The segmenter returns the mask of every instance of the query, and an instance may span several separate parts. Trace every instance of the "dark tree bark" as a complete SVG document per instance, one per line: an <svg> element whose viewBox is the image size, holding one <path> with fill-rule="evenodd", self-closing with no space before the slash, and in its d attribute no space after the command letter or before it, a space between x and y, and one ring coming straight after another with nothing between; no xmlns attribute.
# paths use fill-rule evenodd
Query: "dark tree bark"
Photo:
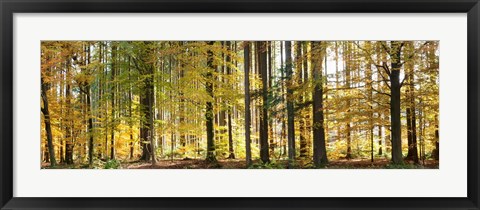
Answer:
<svg viewBox="0 0 480 210"><path fill-rule="evenodd" d="M232 122L232 101L227 101L227 117L228 123L227 121L228 137L228 146L229 154L228 159L235 159L235 155L233 145L233 141ZM231 55L227 53L226 58L226 64L227 62L226 71L227 75L231 75L232 74L231 69L229 65L231 65ZM232 52L231 51L231 43L230 41L226 41L226 48L228 53Z"/></svg>
<svg viewBox="0 0 480 210"><path fill-rule="evenodd" d="M401 57L401 52L402 44L397 41L391 41L391 50L390 54L391 60L390 83L391 91L390 103L391 125L391 131L392 153L392 162L396 164L402 164L403 162L401 146L401 127L400 104L400 91L401 87L400 80L399 75L400 77Z"/></svg>
<svg viewBox="0 0 480 210"><path fill-rule="evenodd" d="M382 141L382 136L381 138L383 126L379 126L378 133L379 138L378 142L379 146L378 153L379 156L383 155L383 150L382 152L383 148Z"/></svg>
<svg viewBox="0 0 480 210"><path fill-rule="evenodd" d="M328 163L326 152L325 136L324 125L323 102L323 81L322 68L323 56L325 56L325 48L322 42L312 42L312 75L314 80L313 103L313 149L314 153L313 156L314 166L319 167Z"/></svg>
<svg viewBox="0 0 480 210"><path fill-rule="evenodd" d="M91 90L89 82L88 81L85 85L86 102L88 117L88 123L87 127L88 131L88 153L89 167L92 167L93 163L93 156L95 148L94 147L93 126L93 114L91 104ZM87 62L89 65L90 61L90 55L91 57L90 50L89 51L87 55ZM87 74L91 75L91 72L87 72Z"/></svg>
<svg viewBox="0 0 480 210"><path fill-rule="evenodd" d="M93 114L91 108L91 94L90 85L87 85L86 88L86 98L87 104L86 102L87 110L88 114L89 112L88 123L88 149L88 154L89 166L91 167L93 163L94 146L93 129Z"/></svg>
<svg viewBox="0 0 480 210"><path fill-rule="evenodd" d="M249 91L250 85L249 81L250 65L250 44L248 41L244 42L244 72L245 76L244 76L245 98L245 133L246 155L246 167L248 168L251 164L251 148L250 129L250 125L251 121L250 116L250 89Z"/></svg>
<svg viewBox="0 0 480 210"><path fill-rule="evenodd" d="M256 42L256 51L258 55L258 62L259 70L262 82L262 106L260 118L260 157L262 162L266 163L270 162L269 157L269 153L268 130L268 82L267 65L267 61L266 42L262 41L258 41L260 42Z"/></svg>
<svg viewBox="0 0 480 210"><path fill-rule="evenodd" d="M414 64L411 58L406 58L404 66L406 73L406 83L407 81L406 92L407 102L408 102L406 110L407 126L408 148L408 152L406 160L412 160L416 164L420 163L419 162L417 146L417 138L416 127L417 129L416 120L415 95L414 78ZM406 47L408 47L409 51L413 51L413 44L410 42L408 42Z"/></svg>
<svg viewBox="0 0 480 210"><path fill-rule="evenodd" d="M139 51L139 57L134 60L136 66L142 76L145 77L141 86L140 99L140 108L142 117L140 131L140 136L142 149L142 153L141 160L147 161L151 160L153 164L156 162L155 158L155 154L153 136L153 114L152 112L154 95L153 74L154 67L152 63L149 59L154 53L153 47L153 43L149 41L144 41L140 47Z"/></svg>
<svg viewBox="0 0 480 210"><path fill-rule="evenodd" d="M67 79L65 92L66 102L66 114L67 118L65 128L65 160L66 164L73 164L73 146L74 148L73 141L72 129L73 123L72 115L71 92L71 86L70 82L72 78L71 77L71 71L70 73L71 63L70 58L68 58L66 65L67 65L66 70L66 81Z"/></svg>
<svg viewBox="0 0 480 210"><path fill-rule="evenodd" d="M49 158L50 165L51 167L55 167L56 165L56 161L53 143L52 131L51 126L50 113L48 103L47 90L49 89L49 85L45 83L43 77L41 77L41 93L43 104L43 108L41 108L41 112L43 113L44 117L44 121L47 139L48 154Z"/></svg>
<svg viewBox="0 0 480 210"><path fill-rule="evenodd" d="M214 52L210 48L207 53L208 54L207 63L208 69L205 75L206 83L206 90L208 94L211 98L210 100L206 102L206 110L205 115L206 121L207 143L207 152L206 161L210 163L215 163L217 162L215 154L215 144L214 139L213 122L214 118L213 105L213 101L215 101L214 97L213 84L212 82L214 78L212 72L216 70L216 66L214 64ZM214 41L210 41L206 43L212 48L214 47Z"/></svg>
<svg viewBox="0 0 480 210"><path fill-rule="evenodd" d="M289 164L289 168L293 167L295 160L295 128L294 121L293 88L293 80L292 75L293 77L292 67L293 63L292 62L292 56L291 41L285 41L285 51L286 58L285 63L286 75L287 97L286 101L287 105L287 121L288 125L287 130L288 154Z"/></svg>

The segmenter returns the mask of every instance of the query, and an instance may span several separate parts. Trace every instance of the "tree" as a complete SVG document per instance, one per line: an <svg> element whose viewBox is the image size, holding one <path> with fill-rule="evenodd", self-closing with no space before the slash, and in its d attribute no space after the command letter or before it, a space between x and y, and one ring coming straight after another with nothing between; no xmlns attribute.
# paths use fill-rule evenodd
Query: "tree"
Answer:
<svg viewBox="0 0 480 210"><path fill-rule="evenodd" d="M228 159L235 159L235 155L233 145L233 140L232 121L232 101L228 101L226 102L230 105L227 105L227 117L228 121L227 125L228 133L228 147L229 154ZM230 66L232 60L231 59L230 50L231 52L231 42L227 40L226 45L226 50L228 53L226 56L226 71L227 75L231 75L232 74L232 70Z"/></svg>
<svg viewBox="0 0 480 210"><path fill-rule="evenodd" d="M51 122L50 113L48 105L49 103L48 99L47 92L50 87L50 85L49 84L45 82L44 75L48 72L42 72L41 81L41 96L43 104L41 111L44 117L45 128L46 132L47 140L48 154L49 160L51 167L55 167L56 166L56 162L55 153L53 145L53 139L52 135Z"/></svg>
<svg viewBox="0 0 480 210"><path fill-rule="evenodd" d="M72 78L71 65L71 58L67 56L66 61L66 84L65 88L66 108L66 112L65 133L65 160L67 164L73 164L73 148L74 150L73 138L72 133L73 135L73 121L72 116L73 112L72 107L72 103L71 98L72 100L71 83Z"/></svg>
<svg viewBox="0 0 480 210"><path fill-rule="evenodd" d="M416 120L415 96L414 65L414 58L404 58L406 61L404 65L406 74L405 77L407 83L406 90L407 107L406 110L407 125L408 153L406 157L407 160L413 160L415 164L419 163L418 155L417 142L417 136L416 129L417 131ZM404 53L404 57L413 53L414 49L412 48L414 47L412 42L405 42L405 46L407 53Z"/></svg>
<svg viewBox="0 0 480 210"><path fill-rule="evenodd" d="M114 160L115 158L115 129L116 125L115 104L115 94L116 92L115 77L117 69L116 70L117 66L116 64L117 60L117 48L116 43L112 43L111 52L112 50L111 77L111 82L112 82L110 91L111 95L111 127L110 132L111 130L110 138L111 136L110 151L110 159Z"/></svg>
<svg viewBox="0 0 480 210"><path fill-rule="evenodd" d="M313 94L313 152L314 150L313 159L314 163L316 167L320 167L320 166L328 163L326 151L325 136L324 125L323 102L323 86L322 65L323 59L325 55L325 44L321 42L311 42L312 48L312 74L314 87Z"/></svg>
<svg viewBox="0 0 480 210"><path fill-rule="evenodd" d="M391 64L391 72L388 68L384 68L387 73L390 77L390 88L391 92L390 103L391 125L391 131L392 153L392 159L393 163L398 164L403 164L401 145L401 133L400 98L400 90L401 86L400 79L401 57L401 52L403 44L397 41L391 41L391 48L390 52Z"/></svg>
<svg viewBox="0 0 480 210"><path fill-rule="evenodd" d="M250 74L249 76L250 68L249 70L250 64L250 42L246 41L244 43L244 72L245 104L245 133L246 155L246 163L247 169L251 164L251 148L250 129L250 125L251 121L250 116L250 85L249 80Z"/></svg>
<svg viewBox="0 0 480 210"><path fill-rule="evenodd" d="M304 81L302 69L303 65L303 61L306 60L305 55L302 56L302 42L297 40L296 45L296 50L295 62L297 75L298 85L299 87L303 85L304 85L303 79ZM298 118L299 130L300 154L298 155L301 157L306 157L308 152L307 147L306 129L305 128L306 121L302 118L300 118L299 120ZM298 104L303 104L304 102L304 93L299 93L298 100Z"/></svg>
<svg viewBox="0 0 480 210"><path fill-rule="evenodd" d="M153 106L154 92L153 79L154 61L151 60L154 53L154 43L149 41L143 41L145 42L135 43L137 44L135 47L138 52L138 56L132 57L135 66L140 73L143 78L143 81L140 85L141 89L140 96L140 105L142 116L141 120L140 135L141 142L142 148L142 155L141 159L145 161L151 160L153 164L156 162L155 153L154 143L153 114Z"/></svg>
<svg viewBox="0 0 480 210"><path fill-rule="evenodd" d="M238 167L245 160L247 168L281 167L300 168L317 167L328 166L337 167L340 159L351 167L356 162L377 161L369 167L382 167L390 152L394 153L392 163L398 163L405 153L407 162L423 163L426 168L438 164L439 138L438 129L439 121L439 81L438 72L439 56L438 41L253 41L241 41L243 47L237 49L237 41L42 41L41 68L41 137L42 167L83 168L88 164L90 168L110 167L120 162L122 167L148 167L157 168ZM252 159L259 159L260 164L252 165ZM326 68L333 61L336 68Z"/></svg>
<svg viewBox="0 0 480 210"><path fill-rule="evenodd" d="M215 55L212 48L213 48L215 43L216 42L212 41L207 42L210 48L207 52L207 65L208 69L205 75L206 84L205 87L208 94L210 98L206 103L206 107L205 116L206 122L207 144L207 151L206 162L213 163L217 162L215 154L215 147L213 127L213 122L214 118L213 107L214 95L213 84L212 80L214 79L212 72L217 68L214 64Z"/></svg>
<svg viewBox="0 0 480 210"><path fill-rule="evenodd" d="M285 45L285 54L286 58L285 63L286 75L285 80L286 78L287 93L286 97L287 97L286 101L287 105L286 104L287 110L287 125L288 123L287 131L288 153L289 164L289 168L293 167L295 160L295 135L294 116L293 93L293 81L292 74L293 76L292 67L293 63L292 62L292 57L291 42L286 40Z"/></svg>
<svg viewBox="0 0 480 210"><path fill-rule="evenodd" d="M268 129L268 85L267 62L267 53L266 51L267 43L263 41L260 41L255 43L256 51L258 58L260 76L262 81L262 108L260 118L260 155L262 162L266 163L270 162L269 155Z"/></svg>

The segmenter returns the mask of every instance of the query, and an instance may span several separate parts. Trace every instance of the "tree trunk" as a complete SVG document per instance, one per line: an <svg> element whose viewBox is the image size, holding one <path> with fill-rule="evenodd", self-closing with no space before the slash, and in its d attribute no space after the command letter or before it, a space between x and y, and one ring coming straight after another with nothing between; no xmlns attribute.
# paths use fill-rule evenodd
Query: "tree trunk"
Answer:
<svg viewBox="0 0 480 210"><path fill-rule="evenodd" d="M88 120L88 133L89 143L88 141L89 147L89 154L88 152L89 166L91 167L93 163L94 144L93 133L93 115L91 105L91 101L90 84L86 85L86 92L87 102L86 107L87 105L87 111L89 115Z"/></svg>
<svg viewBox="0 0 480 210"><path fill-rule="evenodd" d="M67 111L66 115L67 117L65 129L65 160L66 164L73 164L73 138L72 134L73 124L72 114L71 93L71 89L70 80L72 79L70 76L71 73L70 70L71 63L69 59L67 62L66 73L67 77L65 94L66 100L66 111Z"/></svg>
<svg viewBox="0 0 480 210"><path fill-rule="evenodd" d="M414 79L414 63L410 58L406 58L406 63L403 65L405 66L407 86L406 95L408 104L406 110L408 142L408 152L406 160L413 160L415 164L419 163L418 153L417 146L417 135L416 131L417 127L416 122L415 94ZM413 44L409 41L408 44L409 51L413 51Z"/></svg>
<svg viewBox="0 0 480 210"><path fill-rule="evenodd" d="M115 159L115 120L115 92L116 91L115 84L116 64L116 56L117 52L116 45L115 47L113 42L112 44L112 53L111 78L111 90L110 88L111 94L111 119L110 148L110 159Z"/></svg>
<svg viewBox="0 0 480 210"><path fill-rule="evenodd" d="M228 159L235 159L235 155L233 145L233 141L232 122L232 101L227 101L227 117L228 123L227 121L228 137L228 146L229 154ZM226 64L227 62L226 71L227 75L231 75L231 69L229 65L230 65L231 61L231 55L227 53L226 58ZM226 41L226 46L227 52L231 52L231 43L230 41Z"/></svg>
<svg viewBox="0 0 480 210"><path fill-rule="evenodd" d="M343 52L345 60L345 87L347 90L350 89L351 71L351 60L352 62L351 56L352 52L351 51L350 43L348 42L344 42L344 48ZM351 142L351 121L348 117L347 119L346 126L346 132L347 150L346 159L351 159L352 157ZM350 99L346 99L347 114L348 113L350 113L351 109L350 110L351 103Z"/></svg>
<svg viewBox="0 0 480 210"><path fill-rule="evenodd" d="M390 103L391 125L391 131L392 153L392 162L395 164L402 164L403 162L402 158L401 131L400 101L400 93L401 85L399 80L401 63L401 44L397 41L391 41L391 70L390 74L391 92Z"/></svg>
<svg viewBox="0 0 480 210"><path fill-rule="evenodd" d="M439 130L438 115L435 115L435 148L433 154L433 156L435 160L439 160Z"/></svg>
<svg viewBox="0 0 480 210"><path fill-rule="evenodd" d="M378 155L381 156L383 155L383 144L382 142L384 138L384 128L383 123L379 123L381 124L378 127L378 138L379 136L378 142L379 146L378 151ZM379 113L379 118L382 122L384 119L384 115L383 113Z"/></svg>
<svg viewBox="0 0 480 210"><path fill-rule="evenodd" d="M141 87L140 100L140 104L142 117L140 131L140 136L142 148L142 153L141 160L147 161L151 160L153 164L155 162L155 158L151 158L155 156L153 140L153 115L152 110L154 94L153 75L154 65L148 60L153 54L152 43L145 41L143 44L140 55L141 56L139 62L141 62L143 67L140 67L137 63L137 67L141 74L145 78Z"/></svg>
<svg viewBox="0 0 480 210"><path fill-rule="evenodd" d="M293 76L292 67L293 63L292 62L292 57L291 42L286 40L285 44L286 66L285 65L286 73L286 78L287 93L286 97L287 105L287 121L288 125L287 130L288 154L288 160L289 168L293 168L295 160L295 130L294 121L293 90L293 81L292 74Z"/></svg>
<svg viewBox="0 0 480 210"><path fill-rule="evenodd" d="M274 58L272 60L272 50L273 45L272 41L268 41L266 46L268 54L267 56L268 58L268 90L272 89L273 78L272 69ZM275 156L275 147L276 145L275 138L273 130L273 119L271 116L268 120L268 130L269 148L270 149L269 154Z"/></svg>
<svg viewBox="0 0 480 210"><path fill-rule="evenodd" d="M47 89L48 91L48 84L45 83L43 77L41 77L41 94L44 107L41 110L44 116L44 121L47 139L48 154L49 158L50 166L55 168L56 164L55 152L54 150L52 133L49 107L48 104Z"/></svg>
<svg viewBox="0 0 480 210"><path fill-rule="evenodd" d="M309 156L311 155L312 141L311 135L312 133L312 121L311 114L313 114L313 112L309 106L306 107L307 111L305 113L305 128L306 148L307 154L305 155ZM308 65L309 61L308 56L308 42L304 41L303 44L303 82L308 84L309 80L309 72ZM305 102L306 101L310 100L310 97L308 92L307 92L303 101Z"/></svg>
<svg viewBox="0 0 480 210"><path fill-rule="evenodd" d="M259 70L262 82L262 106L260 118L260 157L263 163L267 163L270 162L269 157L269 153L268 130L268 84L267 63L267 57L266 46L267 48L266 42L260 41L261 42L256 42L256 46L257 50L256 51L258 55Z"/></svg>
<svg viewBox="0 0 480 210"><path fill-rule="evenodd" d="M297 41L296 43L295 58L296 71L298 75L298 86L304 85L303 84L303 76L302 72L303 62L301 62L305 59L305 55L304 54L302 58L302 43L301 41ZM305 121L302 116L298 121L299 125L299 132L300 152L299 157L306 157L307 155L307 144L305 128ZM298 103L301 104L304 102L304 96L300 94L299 98L298 99ZM301 111L299 111L299 113L304 113Z"/></svg>
<svg viewBox="0 0 480 210"><path fill-rule="evenodd" d="M250 125L251 121L250 116L250 86L249 82L250 64L250 44L248 41L244 42L244 77L245 99L245 133L246 155L246 168L250 167L251 163L251 148L250 129Z"/></svg>
<svg viewBox="0 0 480 210"><path fill-rule="evenodd" d="M286 154L287 156L287 144L285 141L287 138L287 129L286 122L284 117L282 117L281 122L282 126L281 133L281 137L282 151L281 155L283 158ZM284 52L284 42L282 41L280 41L280 62L281 74L280 76L282 80L285 79L285 74L284 57L283 58ZM281 95L282 104L285 104L286 102L285 89L285 82L281 82L281 91L282 97Z"/></svg>
<svg viewBox="0 0 480 210"><path fill-rule="evenodd" d="M312 76L314 80L313 101L313 159L315 167L320 167L323 165L328 163L326 152L325 135L324 124L323 101L323 85L322 64L326 49L322 42L312 42Z"/></svg>
<svg viewBox="0 0 480 210"><path fill-rule="evenodd" d="M373 120L374 116L373 103L373 80L372 63L369 59L366 65L366 77L367 81L366 82L366 89L368 96L368 102L370 103L369 108L369 128L370 148L370 156L372 164L374 161L374 124ZM365 44L365 48L370 50L371 48L371 42L366 40Z"/></svg>
<svg viewBox="0 0 480 210"><path fill-rule="evenodd" d="M207 63L208 69L205 75L206 83L206 90L208 94L211 98L206 102L206 112L205 112L207 136L207 152L206 161L210 163L215 163L217 162L215 154L215 147L213 125L214 116L213 107L213 101L215 101L214 97L213 84L211 81L214 79L212 72L216 70L216 66L214 64L214 52L210 48L207 53L208 54ZM206 43L212 48L214 47L214 41L210 41Z"/></svg>
<svg viewBox="0 0 480 210"><path fill-rule="evenodd" d="M134 158L134 148L133 129L133 122L132 105L133 97L132 90L131 73L130 62L130 58L128 58L128 72L129 82L128 93L129 119L129 130L130 136L129 134L130 139L129 146L129 158L132 159Z"/></svg>

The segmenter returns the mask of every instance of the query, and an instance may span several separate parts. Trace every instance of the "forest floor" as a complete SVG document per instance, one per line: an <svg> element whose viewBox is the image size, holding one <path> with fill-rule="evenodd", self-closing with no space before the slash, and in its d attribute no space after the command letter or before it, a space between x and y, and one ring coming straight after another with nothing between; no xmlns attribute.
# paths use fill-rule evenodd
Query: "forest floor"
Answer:
<svg viewBox="0 0 480 210"><path fill-rule="evenodd" d="M122 162L114 168L121 169L246 169L246 161L243 159L219 159L217 164L208 163L202 159L189 159L185 160L181 159L175 159L173 160L158 160L154 166L149 162L140 161ZM369 159L341 159L337 160L330 160L328 164L321 168L326 169L439 169L439 162L435 160L425 160L425 163L415 164L407 161L402 165L392 165L390 161L386 159L377 159L373 162ZM255 169L284 169L288 168L288 164L287 160L277 160L267 164L261 164L260 160L255 160L250 168ZM297 160L297 165L293 168L302 169L314 169L310 161ZM55 168L60 169L75 169L88 168L88 166L79 164L71 165L58 164ZM108 163L97 161L95 164L97 169L102 168ZM41 168L50 168L49 163L42 163Z"/></svg>
<svg viewBox="0 0 480 210"><path fill-rule="evenodd" d="M122 168L131 169L206 169L214 168L219 169L243 169L247 166L245 160L233 159L218 160L218 164L210 164L200 159L194 159L192 160L163 160L159 161L154 165L144 162L140 162L122 163ZM425 164L416 165L410 162L408 162L403 165L391 165L390 161L386 159L377 159L372 163L370 159L344 159L340 160L333 160L323 167L326 169L439 169L439 162L434 160L425 160ZM285 160L281 160L266 165L254 160L251 168L258 169L262 168L267 169L277 169L288 168L288 162ZM312 168L311 163L303 162L300 160L296 168L302 168L307 169Z"/></svg>

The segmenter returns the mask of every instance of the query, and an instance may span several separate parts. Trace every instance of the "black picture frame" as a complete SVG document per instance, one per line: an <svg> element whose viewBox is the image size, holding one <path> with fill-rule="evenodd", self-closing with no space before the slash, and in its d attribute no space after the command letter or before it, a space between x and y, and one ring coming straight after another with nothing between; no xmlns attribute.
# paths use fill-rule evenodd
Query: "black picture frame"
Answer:
<svg viewBox="0 0 480 210"><path fill-rule="evenodd" d="M0 0L1 18L1 47L0 102L0 153L1 157L0 172L0 209L206 209L344 209L479 209L479 127L479 65L479 20L480 6L477 0L335 0L232 0L228 1L222 0L83 0ZM467 198L416 198L412 197L392 198L275 198L271 197L257 198L40 198L13 197L13 140L13 111L15 107L13 100L13 13L158 13L255 13L259 12L272 13L287 12L292 13L467 13L468 23L468 161L468 179Z"/></svg>

